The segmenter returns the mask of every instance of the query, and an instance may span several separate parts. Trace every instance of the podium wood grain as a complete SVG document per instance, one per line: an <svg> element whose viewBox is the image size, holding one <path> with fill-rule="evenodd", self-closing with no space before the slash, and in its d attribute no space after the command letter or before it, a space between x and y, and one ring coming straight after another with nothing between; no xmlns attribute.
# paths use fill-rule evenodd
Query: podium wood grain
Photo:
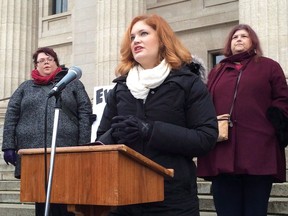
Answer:
<svg viewBox="0 0 288 216"><path fill-rule="evenodd" d="M124 145L103 145L99 146L84 146L56 148L53 177L50 202L68 204L70 209L84 209L79 205L90 206L89 211L94 211L94 205L98 206L97 210L102 209L107 210L107 207L123 205L161 201L164 199L164 177L173 177L173 171L165 168ZM46 197L44 183L44 149L25 149L18 151L22 159L20 198L21 202L45 202ZM48 165L50 164L50 153L51 149L47 149ZM86 215L102 215L100 214L83 214Z"/></svg>

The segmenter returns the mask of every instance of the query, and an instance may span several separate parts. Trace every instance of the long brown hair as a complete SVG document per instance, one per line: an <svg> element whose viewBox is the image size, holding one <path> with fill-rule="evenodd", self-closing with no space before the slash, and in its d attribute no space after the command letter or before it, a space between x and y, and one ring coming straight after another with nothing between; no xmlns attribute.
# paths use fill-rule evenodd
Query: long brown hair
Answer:
<svg viewBox="0 0 288 216"><path fill-rule="evenodd" d="M255 52L258 57L262 56L263 54L260 44L259 38L258 37L256 33L249 25L245 24L239 24L232 28L232 29L228 35L223 51L223 55L227 57L232 56L231 44L232 38L235 32L239 30L245 30L247 31L252 42L252 46L251 47L248 51L252 51Z"/></svg>
<svg viewBox="0 0 288 216"><path fill-rule="evenodd" d="M190 63L192 60L191 54L188 49L185 48L177 37L174 32L166 21L161 17L155 14L150 15L141 15L136 17L132 20L125 33L121 44L120 51L121 58L119 63L115 71L116 75L123 75L128 73L130 69L138 64L133 57L132 51L130 46L132 41L131 40L131 31L134 25L139 21L143 21L152 28L156 31L159 39L160 49L159 64L164 58L171 67L176 69L181 67L182 63Z"/></svg>

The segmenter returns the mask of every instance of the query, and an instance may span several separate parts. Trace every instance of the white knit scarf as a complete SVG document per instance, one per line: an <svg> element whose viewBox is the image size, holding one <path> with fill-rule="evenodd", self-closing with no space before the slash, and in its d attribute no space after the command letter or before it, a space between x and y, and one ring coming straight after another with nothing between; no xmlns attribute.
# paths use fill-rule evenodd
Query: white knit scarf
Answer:
<svg viewBox="0 0 288 216"><path fill-rule="evenodd" d="M146 100L146 98L149 92L149 90L157 87L162 84L168 75L169 75L171 68L167 63L166 64L165 58L159 65L151 69L144 69L139 65L132 68L130 70L127 77L127 84L128 88L133 96L137 99L141 99Z"/></svg>

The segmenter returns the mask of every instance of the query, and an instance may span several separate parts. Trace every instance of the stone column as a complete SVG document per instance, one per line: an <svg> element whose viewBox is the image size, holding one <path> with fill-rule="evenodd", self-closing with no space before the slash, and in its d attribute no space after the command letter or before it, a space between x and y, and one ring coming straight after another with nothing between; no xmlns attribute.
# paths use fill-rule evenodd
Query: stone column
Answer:
<svg viewBox="0 0 288 216"><path fill-rule="evenodd" d="M38 0L13 0L15 1L7 0L0 0L0 99L10 97L19 84L30 77L30 73L33 66L32 61L32 52L36 49L38 40L38 34L37 30L38 22Z"/></svg>
<svg viewBox="0 0 288 216"><path fill-rule="evenodd" d="M144 0L123 0L119 1L111 0L97 0L97 31L96 35L97 39L97 51L96 68L97 78L96 84L111 84L111 81L115 78L114 71L118 62L119 58L120 44L125 31L128 25L134 16L145 13L146 9L145 2Z"/></svg>
<svg viewBox="0 0 288 216"><path fill-rule="evenodd" d="M260 40L264 55L275 60L279 62L283 69L285 73L288 82L288 79L288 18L288 1L286 0L269 1L257 0L239 0L239 22L249 24L256 32Z"/></svg>

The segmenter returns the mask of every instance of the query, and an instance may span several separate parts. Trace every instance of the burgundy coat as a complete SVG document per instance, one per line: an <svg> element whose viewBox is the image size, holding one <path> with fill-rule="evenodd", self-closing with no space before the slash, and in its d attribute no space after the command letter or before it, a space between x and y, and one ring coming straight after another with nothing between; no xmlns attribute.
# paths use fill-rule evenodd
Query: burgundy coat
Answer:
<svg viewBox="0 0 288 216"><path fill-rule="evenodd" d="M261 57L257 59L253 56L243 61L243 72L239 83L237 95L232 114L233 127L229 129L229 140L222 142L218 142L213 150L206 155L198 158L198 176L208 180L221 173L261 175L273 175L275 182L281 182L286 181L285 149L280 147L275 133L275 129L267 118L267 109L272 106L280 108L287 117L288 115L288 88L283 71L278 63L269 58ZM233 98L234 90L239 70L235 69L235 64L226 61L220 68L214 68L209 75L208 79L208 87L213 97L217 115L229 113Z"/></svg>

